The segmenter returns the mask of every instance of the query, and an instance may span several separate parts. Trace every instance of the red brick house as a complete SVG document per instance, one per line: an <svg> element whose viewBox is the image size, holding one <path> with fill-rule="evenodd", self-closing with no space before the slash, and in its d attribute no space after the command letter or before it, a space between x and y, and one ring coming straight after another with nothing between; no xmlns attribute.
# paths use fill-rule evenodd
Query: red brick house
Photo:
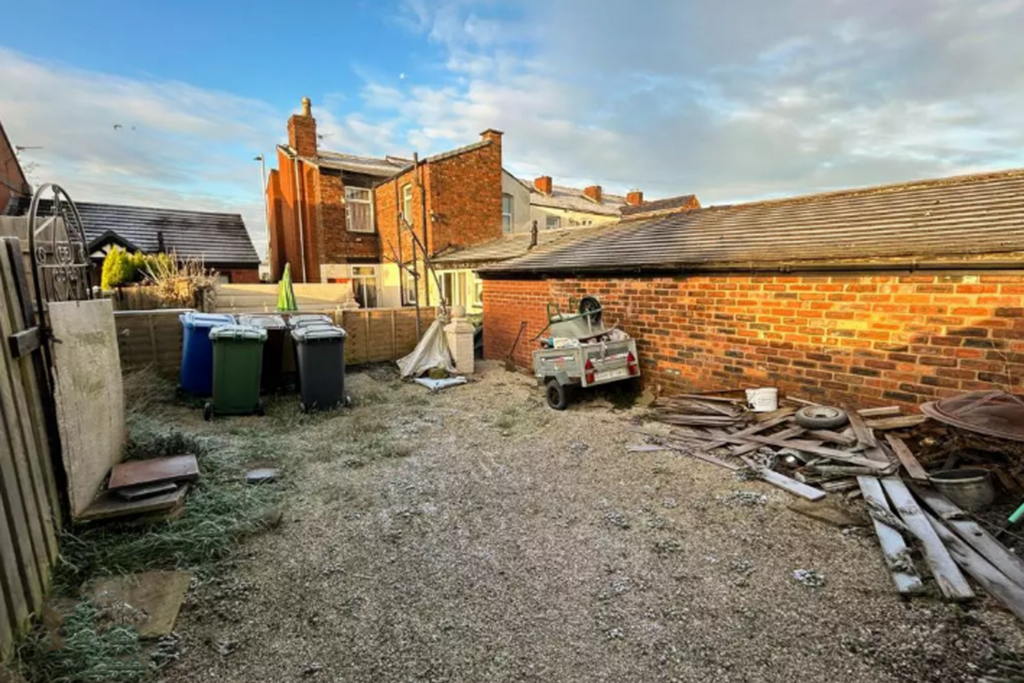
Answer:
<svg viewBox="0 0 1024 683"><path fill-rule="evenodd" d="M574 243L538 247L527 255L482 268L485 356L496 360L507 354L523 320L528 323L523 339L536 336L546 324L545 303L587 293L601 298L607 324L616 323L637 339L647 383L666 391L733 388L772 385L808 398L863 404L915 404L968 391L996 388L1019 391L1024 375L1024 169L654 215L592 230L596 233ZM519 344L514 360L529 368L531 346Z"/></svg>
<svg viewBox="0 0 1024 683"><path fill-rule="evenodd" d="M452 249L495 239L502 235L502 132L485 130L478 142L420 160L396 157L370 158L320 150L309 99L303 99L303 110L288 121L288 144L278 146L278 168L271 171L267 188L269 214L271 277L279 278L286 263L291 264L292 277L299 282L351 282L361 304L368 307L410 304L418 296L423 304L437 304L437 286L424 287L427 277L420 276L418 293L413 272L423 274L423 249L430 256Z"/></svg>
<svg viewBox="0 0 1024 683"><path fill-rule="evenodd" d="M0 123L0 215L10 213L17 198L31 195L32 190L16 156L16 152Z"/></svg>

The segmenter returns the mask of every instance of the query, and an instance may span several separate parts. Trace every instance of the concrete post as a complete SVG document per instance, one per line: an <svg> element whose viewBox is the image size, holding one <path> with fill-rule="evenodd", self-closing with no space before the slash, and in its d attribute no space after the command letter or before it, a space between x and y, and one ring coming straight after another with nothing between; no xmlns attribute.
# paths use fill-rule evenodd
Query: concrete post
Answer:
<svg viewBox="0 0 1024 683"><path fill-rule="evenodd" d="M465 318L465 308L460 306L452 306L451 311L451 322L444 326L444 330L449 349L452 355L457 372L461 374L472 374L474 370L474 326Z"/></svg>

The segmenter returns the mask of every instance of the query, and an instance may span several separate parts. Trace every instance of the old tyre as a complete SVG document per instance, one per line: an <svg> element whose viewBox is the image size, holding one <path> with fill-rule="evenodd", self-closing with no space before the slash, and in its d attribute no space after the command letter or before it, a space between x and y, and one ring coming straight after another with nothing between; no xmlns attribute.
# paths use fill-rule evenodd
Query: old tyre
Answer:
<svg viewBox="0 0 1024 683"><path fill-rule="evenodd" d="M844 410L829 406L807 406L797 411L794 417L797 423L804 428L811 429L831 430L847 424L848 416Z"/></svg>
<svg viewBox="0 0 1024 683"><path fill-rule="evenodd" d="M546 393L548 405L555 410L564 410L568 407L569 401L569 388L561 384L555 379L551 379L547 381L546 389Z"/></svg>

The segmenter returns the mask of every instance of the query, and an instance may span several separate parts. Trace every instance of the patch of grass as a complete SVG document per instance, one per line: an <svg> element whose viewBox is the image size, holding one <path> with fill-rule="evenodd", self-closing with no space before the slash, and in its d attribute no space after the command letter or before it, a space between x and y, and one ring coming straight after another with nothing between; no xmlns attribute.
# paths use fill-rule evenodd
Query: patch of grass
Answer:
<svg viewBox="0 0 1024 683"><path fill-rule="evenodd" d="M189 569L203 574L211 572L219 561L227 557L241 538L267 528L271 511L281 500L284 488L279 484L256 486L245 484L244 477L248 463L258 460L275 463L284 449L279 439L245 429L222 436L200 436L171 427L151 416L132 414L129 419L128 457L136 457L193 453L198 457L201 475L186 497L185 515L179 519L142 527L120 524L106 524L67 531L61 537L61 559L55 579L57 592L70 594L86 579L100 575L124 574L163 568Z"/></svg>
<svg viewBox="0 0 1024 683"><path fill-rule="evenodd" d="M18 647L17 667L20 673L33 683L57 681L72 683L129 683L145 680L159 668L158 661L145 652L137 631L131 626L120 624L102 626L100 612L90 601L83 601L77 607L74 613L68 616L57 635L39 628Z"/></svg>

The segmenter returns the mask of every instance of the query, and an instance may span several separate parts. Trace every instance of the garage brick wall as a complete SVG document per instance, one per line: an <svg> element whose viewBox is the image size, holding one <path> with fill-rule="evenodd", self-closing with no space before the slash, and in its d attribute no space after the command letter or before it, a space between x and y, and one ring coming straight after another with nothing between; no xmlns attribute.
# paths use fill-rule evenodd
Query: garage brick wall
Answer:
<svg viewBox="0 0 1024 683"><path fill-rule="evenodd" d="M599 279L484 280L484 321L485 357L498 360L507 354L522 319L529 324L515 356L518 364L528 368L535 343L528 341L546 325L545 302L555 299L564 306L569 296L597 295L604 305L607 324L616 323L637 339L646 381L668 391L774 385L800 396L867 405L914 404L967 391L1011 387L1018 391L1024 375L1024 274L1017 271L964 274L773 276L733 275Z"/></svg>

